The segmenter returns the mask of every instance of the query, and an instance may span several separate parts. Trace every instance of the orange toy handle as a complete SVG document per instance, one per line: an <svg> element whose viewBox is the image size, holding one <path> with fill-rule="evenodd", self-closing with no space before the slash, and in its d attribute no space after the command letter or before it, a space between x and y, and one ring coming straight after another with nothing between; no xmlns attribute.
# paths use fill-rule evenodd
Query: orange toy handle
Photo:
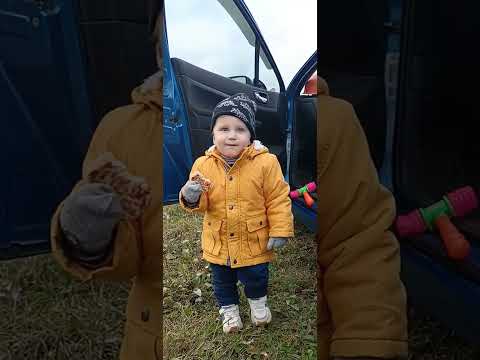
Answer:
<svg viewBox="0 0 480 360"><path fill-rule="evenodd" d="M308 192L304 192L303 194L305 202L308 207L312 207L313 203L314 205L314 200L312 198L309 194Z"/></svg>
<svg viewBox="0 0 480 360"><path fill-rule="evenodd" d="M439 215L434 221L435 225L439 232L449 257L455 260L463 260L469 255L470 251L470 244L451 222L447 215Z"/></svg>

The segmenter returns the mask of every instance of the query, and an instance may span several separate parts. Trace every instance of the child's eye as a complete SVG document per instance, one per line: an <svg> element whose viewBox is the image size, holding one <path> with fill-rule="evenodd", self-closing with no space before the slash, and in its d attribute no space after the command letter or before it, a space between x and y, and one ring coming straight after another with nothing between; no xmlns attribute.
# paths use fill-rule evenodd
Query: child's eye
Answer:
<svg viewBox="0 0 480 360"><path fill-rule="evenodd" d="M244 128L238 128L237 131L242 132L246 131L245 130Z"/></svg>

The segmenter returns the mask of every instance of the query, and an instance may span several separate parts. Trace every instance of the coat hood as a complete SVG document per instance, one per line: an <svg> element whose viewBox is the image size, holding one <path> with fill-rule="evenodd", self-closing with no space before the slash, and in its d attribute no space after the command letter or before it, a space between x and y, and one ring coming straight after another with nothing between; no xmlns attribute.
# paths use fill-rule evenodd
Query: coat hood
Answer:
<svg viewBox="0 0 480 360"><path fill-rule="evenodd" d="M138 104L143 104L148 106L152 108L157 108L163 111L163 71L159 70L158 72L145 79L143 83L132 91L131 95L133 103Z"/></svg>
<svg viewBox="0 0 480 360"><path fill-rule="evenodd" d="M318 83L317 81L318 91L318 95L329 95L329 88L327 83L322 77L318 77Z"/></svg>

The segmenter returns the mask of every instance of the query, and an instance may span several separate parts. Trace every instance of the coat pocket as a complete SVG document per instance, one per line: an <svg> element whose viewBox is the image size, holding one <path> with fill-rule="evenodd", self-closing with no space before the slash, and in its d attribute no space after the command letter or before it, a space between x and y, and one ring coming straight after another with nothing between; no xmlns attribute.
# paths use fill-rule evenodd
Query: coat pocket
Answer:
<svg viewBox="0 0 480 360"><path fill-rule="evenodd" d="M267 251L266 247L268 240L269 235L267 217L258 217L251 219L247 220L248 241L248 245L250 252L250 256L257 256L266 252Z"/></svg>
<svg viewBox="0 0 480 360"><path fill-rule="evenodd" d="M220 253L221 245L220 231L222 223L222 220L214 219L210 218L205 220L203 224L202 239L202 249L210 254L217 255Z"/></svg>

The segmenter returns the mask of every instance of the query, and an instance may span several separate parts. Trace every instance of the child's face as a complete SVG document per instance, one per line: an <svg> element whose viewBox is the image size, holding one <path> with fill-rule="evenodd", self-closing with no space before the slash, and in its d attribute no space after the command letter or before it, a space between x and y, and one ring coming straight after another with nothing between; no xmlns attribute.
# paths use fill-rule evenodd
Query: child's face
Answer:
<svg viewBox="0 0 480 360"><path fill-rule="evenodd" d="M246 125L236 117L229 115L223 115L217 118L213 131L213 141L219 152L224 156L233 158L238 157L243 150L250 144L251 135Z"/></svg>

